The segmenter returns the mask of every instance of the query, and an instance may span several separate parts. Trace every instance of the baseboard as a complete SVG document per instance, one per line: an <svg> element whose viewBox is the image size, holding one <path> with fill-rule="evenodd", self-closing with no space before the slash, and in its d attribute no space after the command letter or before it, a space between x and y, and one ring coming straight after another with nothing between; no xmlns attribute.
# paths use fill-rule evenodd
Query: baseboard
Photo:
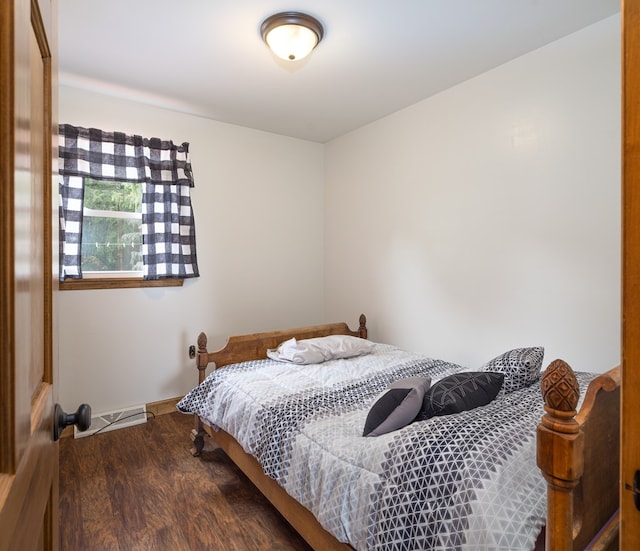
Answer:
<svg viewBox="0 0 640 551"><path fill-rule="evenodd" d="M146 404L146 412L152 414L155 416L176 412L176 405L182 397L177 397L175 398L171 398ZM74 436L74 426L68 426L61 432L61 438L72 437Z"/></svg>
<svg viewBox="0 0 640 551"><path fill-rule="evenodd" d="M164 400L153 402L146 404L146 409L148 413L152 413L157 416L176 412L176 406L178 402L183 398L181 397L177 397Z"/></svg>

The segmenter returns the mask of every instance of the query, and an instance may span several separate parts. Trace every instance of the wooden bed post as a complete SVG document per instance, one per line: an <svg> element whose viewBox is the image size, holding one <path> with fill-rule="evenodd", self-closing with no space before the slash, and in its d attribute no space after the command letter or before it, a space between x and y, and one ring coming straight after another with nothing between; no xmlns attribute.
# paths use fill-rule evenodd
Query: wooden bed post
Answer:
<svg viewBox="0 0 640 551"><path fill-rule="evenodd" d="M587 388L580 411L576 413L580 392L576 377L570 366L562 360L554 360L542 376L541 388L546 412L537 428L537 463L547 481L547 500L546 549L557 551L577 549L618 549L619 454L620 368L614 368L596 377Z"/></svg>
<svg viewBox="0 0 640 551"><path fill-rule="evenodd" d="M198 370L198 384L202 383L206 377L206 370L208 363L207 338L205 333L201 332L198 337L197 341L198 349L196 357L196 366ZM206 434L201 419L196 413L194 416L194 428L192 431L192 437L194 444L192 451L193 456L198 456L201 454L204 447L204 439Z"/></svg>
<svg viewBox="0 0 640 551"><path fill-rule="evenodd" d="M582 521L580 512L574 512L574 497L573 492L582 477L584 466L583 457L584 437L575 418L579 395L579 387L575 374L568 364L561 360L554 360L546 370L542 378L541 389L545 403L544 407L546 412L537 430L537 463L548 483L547 502L547 524L545 548L555 551L573 550L573 536L580 528Z"/></svg>
<svg viewBox="0 0 640 551"><path fill-rule="evenodd" d="M368 335L368 331L366 325L366 316L362 313L359 318L359 322L358 335L361 338L366 339Z"/></svg>

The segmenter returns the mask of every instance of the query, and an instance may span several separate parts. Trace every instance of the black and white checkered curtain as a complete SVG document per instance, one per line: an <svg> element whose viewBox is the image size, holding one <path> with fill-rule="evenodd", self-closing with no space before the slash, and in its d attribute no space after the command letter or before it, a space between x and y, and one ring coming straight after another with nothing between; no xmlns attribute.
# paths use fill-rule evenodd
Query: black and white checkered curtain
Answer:
<svg viewBox="0 0 640 551"><path fill-rule="evenodd" d="M169 277L187 278L199 276L196 257L195 226L189 191L194 185L187 143L177 146L170 141L79 127L66 124L59 126L60 190L61 201L60 214L61 267L60 278L82 278L80 253L83 204L83 182L85 177L100 180L143 183L142 210L143 266L145 280Z"/></svg>
<svg viewBox="0 0 640 551"><path fill-rule="evenodd" d="M82 221L84 198L84 178L77 176L71 176L60 174L59 188L60 192L60 254L60 279L82 277L81 264Z"/></svg>

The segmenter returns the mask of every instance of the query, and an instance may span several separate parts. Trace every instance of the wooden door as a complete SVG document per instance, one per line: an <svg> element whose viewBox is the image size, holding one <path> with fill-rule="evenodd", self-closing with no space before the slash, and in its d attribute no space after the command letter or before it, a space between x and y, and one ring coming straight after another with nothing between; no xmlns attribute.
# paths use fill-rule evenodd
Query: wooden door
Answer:
<svg viewBox="0 0 640 551"><path fill-rule="evenodd" d="M53 410L56 397L56 338L54 334L54 290L57 286L56 230L57 216L53 216L58 193L52 195L52 183L57 160L53 135L56 123L55 78L55 21L57 14L56 0L1 0L0 5L0 372L0 550L58 549L58 447L52 437Z"/></svg>
<svg viewBox="0 0 640 551"><path fill-rule="evenodd" d="M640 549L640 511L636 508L633 492L635 471L640 470L640 408L638 404L640 388L640 3L636 0L625 0L622 5L623 29L623 180L623 230L622 301L622 389L621 452L621 549Z"/></svg>

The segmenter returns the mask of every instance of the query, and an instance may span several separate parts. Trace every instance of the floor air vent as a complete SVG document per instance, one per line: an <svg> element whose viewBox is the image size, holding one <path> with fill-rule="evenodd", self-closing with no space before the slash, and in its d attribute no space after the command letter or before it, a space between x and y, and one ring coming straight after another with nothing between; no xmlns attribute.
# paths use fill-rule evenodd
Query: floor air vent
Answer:
<svg viewBox="0 0 640 551"><path fill-rule="evenodd" d="M139 405L120 410L95 414L92 414L92 420L91 425L88 430L81 432L74 425L74 438L80 438L91 435L117 429L144 423L147 421L146 409L146 405Z"/></svg>

